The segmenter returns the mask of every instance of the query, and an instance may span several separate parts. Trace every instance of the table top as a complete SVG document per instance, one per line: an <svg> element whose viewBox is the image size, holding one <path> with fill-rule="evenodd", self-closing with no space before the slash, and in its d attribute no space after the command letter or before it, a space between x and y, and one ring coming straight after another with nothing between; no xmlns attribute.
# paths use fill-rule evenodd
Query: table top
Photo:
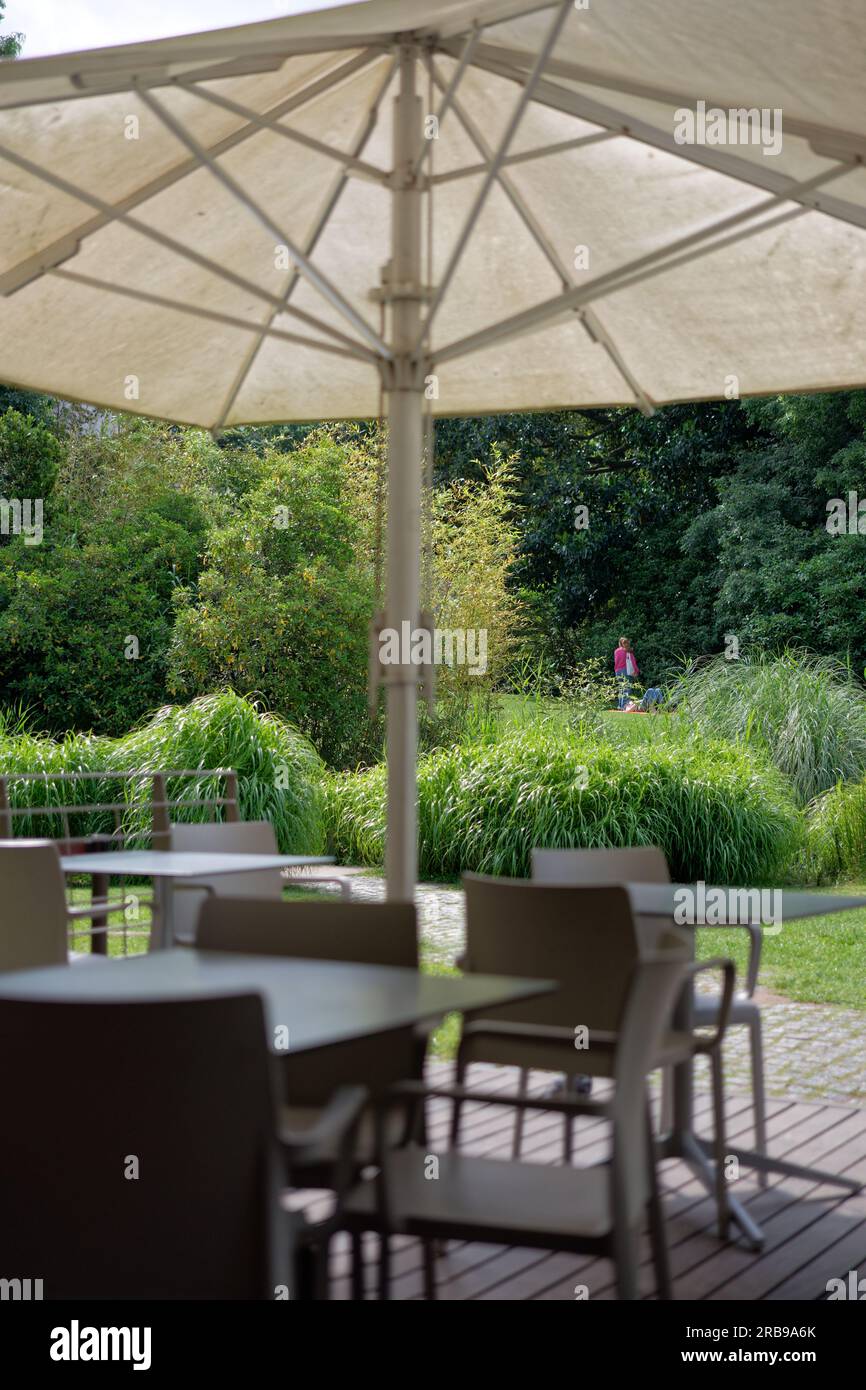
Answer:
<svg viewBox="0 0 866 1390"><path fill-rule="evenodd" d="M66 874L97 873L159 878L210 877L214 875L325 864L330 866L335 862L332 856L172 851L114 850L83 855L61 855L61 867Z"/></svg>
<svg viewBox="0 0 866 1390"><path fill-rule="evenodd" d="M684 902L682 894L685 889L693 895L691 902L700 925L702 904L710 920L706 925L715 925L713 903L721 907L721 922L764 924L832 914L866 907L866 898L839 894L804 892L786 889L752 889L693 884L667 884L632 882L624 885L628 891L634 913L641 916L659 916L679 922L678 905Z"/></svg>
<svg viewBox="0 0 866 1390"><path fill-rule="evenodd" d="M557 987L555 981L477 974L459 978L424 975L410 968L373 966L354 963L176 949L123 960L46 968L0 974L0 999L26 999L58 1002L141 1001L256 993L263 995L270 1036L278 1025L288 1028L289 1051L296 1052L383 1033L415 1023L433 1021L452 1011L469 1012L548 994Z"/></svg>

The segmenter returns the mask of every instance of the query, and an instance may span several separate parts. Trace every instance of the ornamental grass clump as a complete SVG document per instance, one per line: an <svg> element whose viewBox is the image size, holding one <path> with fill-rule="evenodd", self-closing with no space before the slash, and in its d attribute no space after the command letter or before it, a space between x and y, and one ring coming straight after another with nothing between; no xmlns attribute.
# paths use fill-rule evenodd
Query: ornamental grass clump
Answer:
<svg viewBox="0 0 866 1390"><path fill-rule="evenodd" d="M435 751L419 764L419 872L423 879L451 879L465 870L517 877L529 876L532 847L606 847L656 844L665 851L674 879L751 884L778 879L802 845L802 820L788 788L768 760L747 749L718 742L662 742L625 747L573 737L549 730L519 732L498 743ZM338 856L369 865L383 862L386 787L384 768L333 778L328 791L328 825Z"/></svg>
<svg viewBox="0 0 866 1390"><path fill-rule="evenodd" d="M866 773L866 697L847 669L831 659L789 649L780 655L745 654L735 661L719 656L685 675L677 692L680 714L696 723L704 737L743 742L766 750L776 767L788 780L801 807L842 781L859 781Z"/></svg>
<svg viewBox="0 0 866 1390"><path fill-rule="evenodd" d="M125 736L116 739L71 733L58 740L30 733L21 719L0 721L0 773L98 771L106 776L53 783L9 779L10 802L17 806L129 801L129 809L121 813L123 829L131 836L130 845L144 842L150 834L150 773L162 770L233 769L238 775L239 810L242 820L267 820L273 825L281 852L322 853L325 847L323 765L311 743L291 725L228 690L178 706L166 706ZM168 778L167 796L192 801L222 795L223 785L220 777ZM60 817L15 817L15 835L65 835ZM113 831L116 823L112 814L73 816L69 827L74 835ZM170 814L174 821L209 820L209 807L173 807ZM111 776L118 772L141 774L129 782Z"/></svg>

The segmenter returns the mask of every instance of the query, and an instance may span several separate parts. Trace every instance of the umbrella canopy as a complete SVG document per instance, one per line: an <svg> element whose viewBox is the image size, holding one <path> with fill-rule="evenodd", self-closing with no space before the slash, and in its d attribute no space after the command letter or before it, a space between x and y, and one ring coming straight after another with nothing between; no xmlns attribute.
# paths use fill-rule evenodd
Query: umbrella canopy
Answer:
<svg viewBox="0 0 866 1390"><path fill-rule="evenodd" d="M859 328L866 289L866 109L863 94L866 12L858 0L691 0L605 0L371 0L362 4L174 39L0 65L0 379L23 387L217 430L240 423L374 416L384 388L390 421L388 624L417 623L422 415L632 404L647 412L667 401L861 385L866 377L866 340ZM385 669L389 711L389 888L394 897L411 893L415 870L414 776L417 669L408 663Z"/></svg>

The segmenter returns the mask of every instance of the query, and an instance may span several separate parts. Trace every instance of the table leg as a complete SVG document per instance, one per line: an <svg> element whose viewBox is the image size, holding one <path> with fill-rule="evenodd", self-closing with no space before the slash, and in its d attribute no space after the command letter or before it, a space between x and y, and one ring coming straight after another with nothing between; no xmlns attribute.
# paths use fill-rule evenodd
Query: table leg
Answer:
<svg viewBox="0 0 866 1390"><path fill-rule="evenodd" d="M864 1184L854 1179L815 1168L795 1163L788 1160L769 1156L756 1151L743 1149L728 1144L728 1153L744 1165L766 1172L773 1172L814 1183L835 1185L847 1188L853 1195L863 1190ZM698 1138L697 1142L705 1154L712 1150L709 1141Z"/></svg>
<svg viewBox="0 0 866 1390"><path fill-rule="evenodd" d="M171 879L167 878L153 878L153 887L151 931L149 945L149 951L167 949L174 945L174 903Z"/></svg>
<svg viewBox="0 0 866 1390"><path fill-rule="evenodd" d="M95 899L102 899L107 900L109 895L110 876L106 874L99 874L93 873L91 877L91 902ZM91 954L106 956L108 952L108 938L107 931L91 934ZM108 928L108 916L106 912L94 916L91 920L91 928Z"/></svg>
<svg viewBox="0 0 866 1390"><path fill-rule="evenodd" d="M716 1174L713 1159L713 1146L695 1134L693 1129L694 1089L694 1060L690 1058L673 1068L673 1082L672 1127L670 1133L663 1137L660 1146L661 1157L677 1157L686 1162L708 1191L716 1195ZM727 1203L730 1217L738 1226L753 1250L757 1251L763 1248L764 1236L760 1228L737 1199L729 1195ZM693 1027L693 985L691 981L678 1000L673 1019L675 1030L691 1034ZM695 933L691 931L690 936L694 946Z"/></svg>

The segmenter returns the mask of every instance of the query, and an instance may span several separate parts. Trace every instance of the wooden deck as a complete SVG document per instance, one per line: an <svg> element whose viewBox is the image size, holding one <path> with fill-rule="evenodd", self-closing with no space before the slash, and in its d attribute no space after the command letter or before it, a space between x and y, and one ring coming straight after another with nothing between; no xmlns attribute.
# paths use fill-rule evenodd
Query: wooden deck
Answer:
<svg viewBox="0 0 866 1390"><path fill-rule="evenodd" d="M714 1204L683 1163L670 1159L661 1166L669 1246L676 1298L687 1300L813 1300L825 1297L827 1280L858 1269L866 1277L866 1192L846 1198L840 1189L772 1175L762 1192L749 1170L737 1181L736 1192L765 1230L764 1251L754 1254L736 1239L723 1244L714 1233ZM452 1242L437 1261L438 1298L446 1300L575 1300L575 1286L587 1286L590 1299L614 1299L612 1269L608 1261L499 1246ZM866 1109L774 1099L768 1103L769 1151L866 1182ZM466 1151L493 1157L509 1157L514 1113L488 1104L465 1108L463 1136ZM562 1119L540 1112L527 1116L523 1154L527 1161L555 1164L562 1161ZM422 1298L421 1252L417 1241L398 1237L393 1240L394 1299ZM606 1156L607 1127L604 1121L584 1119L578 1122L575 1163L597 1162ZM733 1096L727 1106L730 1143L752 1143L751 1108L748 1096ZM472 1086L488 1091L513 1089L515 1074L511 1069L477 1066L471 1073ZM332 1298L349 1298L348 1253L342 1238L333 1245ZM448 1102L434 1101L430 1109L431 1150L446 1147ZM700 1089L696 1102L697 1128L703 1133L709 1121L709 1094ZM655 1295L649 1256L644 1248L643 1296ZM449 1065L433 1064L431 1079L447 1083L452 1073ZM551 1081L547 1074L535 1074L531 1089L540 1093ZM375 1238L369 1237L367 1259L375 1260ZM376 1288L371 1268L369 1288Z"/></svg>

